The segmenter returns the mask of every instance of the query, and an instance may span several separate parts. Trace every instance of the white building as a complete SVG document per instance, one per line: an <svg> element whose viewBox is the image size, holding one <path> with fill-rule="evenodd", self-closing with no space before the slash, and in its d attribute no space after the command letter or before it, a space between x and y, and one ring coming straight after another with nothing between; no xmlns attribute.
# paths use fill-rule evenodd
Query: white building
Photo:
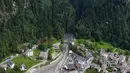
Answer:
<svg viewBox="0 0 130 73"><path fill-rule="evenodd" d="M59 47L60 43L55 43L57 44L53 44L53 48L55 49L59 49Z"/></svg>
<svg viewBox="0 0 130 73"><path fill-rule="evenodd" d="M43 59L47 59L48 57L48 52L40 52L39 57Z"/></svg>
<svg viewBox="0 0 130 73"><path fill-rule="evenodd" d="M102 57L107 58L108 58L108 56L109 54L104 51L106 50L101 49L100 54Z"/></svg>
<svg viewBox="0 0 130 73"><path fill-rule="evenodd" d="M130 65L130 57L128 57L127 63Z"/></svg>
<svg viewBox="0 0 130 73"><path fill-rule="evenodd" d="M25 71L26 69L26 67L23 63L20 67L20 71Z"/></svg>
<svg viewBox="0 0 130 73"><path fill-rule="evenodd" d="M76 43L74 41L70 43L73 45Z"/></svg>
<svg viewBox="0 0 130 73"><path fill-rule="evenodd" d="M33 50L37 48L39 46L37 45L33 45L32 48Z"/></svg>
<svg viewBox="0 0 130 73"><path fill-rule="evenodd" d="M25 54L27 57L32 56L33 56L33 50L31 49L27 49L29 50L26 50Z"/></svg>
<svg viewBox="0 0 130 73"><path fill-rule="evenodd" d="M85 68L86 64L85 65L85 61L80 60L79 59L78 64L80 64L82 69Z"/></svg>
<svg viewBox="0 0 130 73"><path fill-rule="evenodd" d="M13 69L15 65L15 63L14 63L9 59L8 61L7 59L7 64L10 69Z"/></svg>
<svg viewBox="0 0 130 73"><path fill-rule="evenodd" d="M70 50L69 53L70 54L74 53Z"/></svg>
<svg viewBox="0 0 130 73"><path fill-rule="evenodd" d="M119 56L119 63L121 63L125 62L126 58L124 55L120 55L122 56Z"/></svg>

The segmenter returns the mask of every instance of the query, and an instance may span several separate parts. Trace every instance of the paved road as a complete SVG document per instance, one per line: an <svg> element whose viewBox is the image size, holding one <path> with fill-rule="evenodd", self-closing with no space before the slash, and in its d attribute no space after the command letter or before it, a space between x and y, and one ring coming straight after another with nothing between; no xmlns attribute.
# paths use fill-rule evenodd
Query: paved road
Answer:
<svg viewBox="0 0 130 73"><path fill-rule="evenodd" d="M59 73L57 72L62 64L62 62L63 64L66 58L68 53L67 50L68 46L67 48L67 43L66 45L65 43L63 48L67 49L66 50L65 52L61 54L59 58L54 61L56 62L51 63L51 64L40 68L34 71L33 73Z"/></svg>
<svg viewBox="0 0 130 73"><path fill-rule="evenodd" d="M35 70L35 71L32 72L34 73L60 73L60 69L62 68L64 63L66 60L68 56L68 52L69 54L68 50L69 52L68 42L72 42L70 40L72 39L71 35L65 35L64 37L64 41L65 41L63 45L63 51L59 58L54 61L56 62L51 63L51 64L40 68Z"/></svg>

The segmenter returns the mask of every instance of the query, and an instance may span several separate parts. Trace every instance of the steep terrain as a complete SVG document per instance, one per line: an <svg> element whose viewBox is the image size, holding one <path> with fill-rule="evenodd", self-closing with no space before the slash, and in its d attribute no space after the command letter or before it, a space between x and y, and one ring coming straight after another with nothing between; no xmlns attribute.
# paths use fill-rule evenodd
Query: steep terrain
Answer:
<svg viewBox="0 0 130 73"><path fill-rule="evenodd" d="M45 37L50 37L55 36L53 37L61 38L65 30L64 27L68 27L71 26L72 19L74 16L74 10L70 4L69 5L69 1L64 0L60 1L62 0L1 0L0 3L0 58L2 58L6 56L8 53L8 55L11 53L18 52L17 45L21 43L28 42L31 40L34 40Z"/></svg>
<svg viewBox="0 0 130 73"><path fill-rule="evenodd" d="M17 49L17 45L25 42L29 42L31 40L35 40L41 38L48 37L52 37L61 38L64 33L67 32L73 33L78 38L85 38L92 39L96 41L103 40L111 43L115 46L127 49L129 49L130 45L130 13L130 9L129 5L128 0L0 0L0 58L2 58L12 53L20 51Z"/></svg>

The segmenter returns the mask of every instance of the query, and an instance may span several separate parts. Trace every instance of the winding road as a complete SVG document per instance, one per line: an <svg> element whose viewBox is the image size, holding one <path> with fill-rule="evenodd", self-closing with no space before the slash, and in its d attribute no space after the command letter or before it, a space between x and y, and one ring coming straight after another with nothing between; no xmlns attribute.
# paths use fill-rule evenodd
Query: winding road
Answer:
<svg viewBox="0 0 130 73"><path fill-rule="evenodd" d="M55 60L56 61L46 66L44 66L33 71L32 73L60 73L60 69L64 66L63 65L67 58L69 54L68 55L69 51L69 45L68 45L71 41L73 38L72 39L71 35L65 35L64 38L63 49L62 54Z"/></svg>

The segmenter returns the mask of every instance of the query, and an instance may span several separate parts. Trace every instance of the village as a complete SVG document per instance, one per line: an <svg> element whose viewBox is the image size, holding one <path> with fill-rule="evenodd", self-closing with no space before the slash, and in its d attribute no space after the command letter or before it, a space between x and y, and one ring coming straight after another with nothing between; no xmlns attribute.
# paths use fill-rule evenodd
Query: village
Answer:
<svg viewBox="0 0 130 73"><path fill-rule="evenodd" d="M85 45L83 44L79 44L81 45L77 46L77 48L81 47L79 48L87 53L86 54L83 58L83 56L80 56L75 53L71 51L69 51L69 56L66 62L61 70L61 73L85 73L85 70L90 69L94 69L98 72L95 73L129 73L130 71L130 58L129 56L121 55L120 55L116 53L109 52L105 52L105 50L103 49L98 50L100 51L95 51L87 49L85 49ZM95 56L95 53L99 53L97 54ZM92 73L94 72L89 72Z"/></svg>
<svg viewBox="0 0 130 73"><path fill-rule="evenodd" d="M130 71L130 56L124 55L117 52L109 52L104 49L95 50L91 49L87 49L85 44L83 43L76 44L76 42L71 42L71 48L70 48L66 58L62 66L61 64L60 73L95 73L93 72L86 72L92 69L92 71L95 70L96 72L97 73L129 73ZM48 49L47 48L49 47L45 47L47 50L43 51L44 50L38 50L38 49L41 44L41 42L32 46L30 50L29 47L26 47L30 44L28 43L24 43L25 49L20 50L23 52L20 54L16 54L15 56L11 56L5 60L5 61L0 64L0 67L4 69L6 71L10 70L8 69L14 70L12 69L16 70L16 67L19 71L19 73L22 73L30 70L30 72L28 73L34 73L31 67L36 65L37 67L37 64L42 63L41 67L42 66L48 62L49 60L54 61L55 61L58 56L60 55L61 47L60 47L62 43L58 41L58 42L53 43L50 48L52 49ZM26 61L25 62L21 62L18 59L21 59L21 57L17 59L17 58L20 56L25 57L24 59L28 58L27 59L31 60L31 61L29 62ZM91 43L87 43L87 45L91 46ZM29 66L27 63L33 64ZM40 49L42 49L41 46ZM32 62L33 63L29 63L31 62L32 61ZM38 68L40 66L39 64ZM35 68L37 68L36 66ZM75 46L77 47L74 47ZM17 60L14 60L15 59Z"/></svg>
<svg viewBox="0 0 130 73"><path fill-rule="evenodd" d="M49 45L50 47L48 48L47 46L43 46L43 45L39 39L37 42L37 44L33 44L30 48L29 44L31 43L24 43L20 51L20 54L11 55L11 56L5 59L6 60L1 63L0 64L0 68L4 69L5 71L9 73L16 72L21 73L25 72L30 68L35 65L39 64L39 62L42 66L43 65L47 63L52 61L57 58L60 54L61 49L60 48L61 43L60 41L56 41L51 44L53 45Z"/></svg>

